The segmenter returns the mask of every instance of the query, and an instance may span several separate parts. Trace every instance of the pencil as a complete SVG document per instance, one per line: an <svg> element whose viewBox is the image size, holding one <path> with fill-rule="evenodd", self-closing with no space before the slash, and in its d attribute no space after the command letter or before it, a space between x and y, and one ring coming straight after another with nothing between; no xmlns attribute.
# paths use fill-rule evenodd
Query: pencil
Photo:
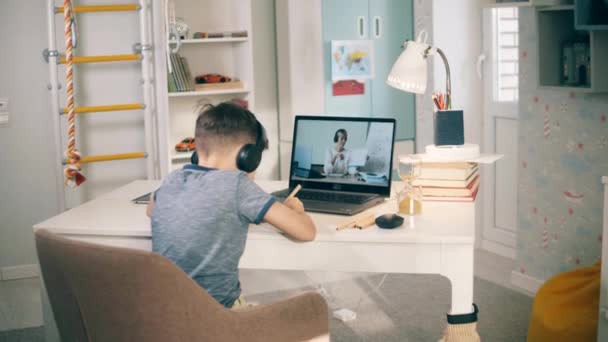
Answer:
<svg viewBox="0 0 608 342"><path fill-rule="evenodd" d="M432 98L438 110L441 110L442 109L440 105L436 95L433 95Z"/></svg>
<svg viewBox="0 0 608 342"><path fill-rule="evenodd" d="M299 191L302 187L299 183L294 189L288 196L285 200L286 201L294 197Z"/></svg>

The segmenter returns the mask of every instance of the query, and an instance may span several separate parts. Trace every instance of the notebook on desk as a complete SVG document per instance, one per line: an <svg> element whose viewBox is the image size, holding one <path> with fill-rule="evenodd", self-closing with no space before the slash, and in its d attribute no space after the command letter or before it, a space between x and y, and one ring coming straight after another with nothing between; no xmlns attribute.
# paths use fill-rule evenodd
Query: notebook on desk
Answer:
<svg viewBox="0 0 608 342"><path fill-rule="evenodd" d="M395 133L395 119L377 118L312 116L296 116L294 128L289 178L289 188L272 193L279 200L284 200L299 183L303 187L296 196L302 201L306 211L352 215L378 204L390 196L392 161ZM340 137L346 135L346 140ZM346 141L340 146L342 140Z"/></svg>

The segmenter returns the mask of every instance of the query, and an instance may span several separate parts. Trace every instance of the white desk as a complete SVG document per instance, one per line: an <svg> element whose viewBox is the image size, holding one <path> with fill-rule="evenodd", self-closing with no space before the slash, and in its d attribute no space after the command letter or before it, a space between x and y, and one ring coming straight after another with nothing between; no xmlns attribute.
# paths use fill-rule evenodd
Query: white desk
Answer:
<svg viewBox="0 0 608 342"><path fill-rule="evenodd" d="M363 230L349 229L336 232L335 227L349 217L344 216L310 213L319 230L314 242L293 242L269 226L252 226L248 237L244 254L240 262L240 268L287 270L313 270L359 272L441 274L450 280L452 287L451 314L463 314L472 312L475 223L475 203L443 202L424 202L423 213L414 218L414 228L402 228L391 230L385 230L374 227ZM157 188L160 181L136 181L75 208L35 225L35 229L44 228L74 239L109 245L151 250L151 239L150 222L145 213L145 205L130 203L131 199ZM392 200L367 210L378 214L396 211L396 201ZM280 181L259 181L260 186L269 192L286 188L288 183Z"/></svg>

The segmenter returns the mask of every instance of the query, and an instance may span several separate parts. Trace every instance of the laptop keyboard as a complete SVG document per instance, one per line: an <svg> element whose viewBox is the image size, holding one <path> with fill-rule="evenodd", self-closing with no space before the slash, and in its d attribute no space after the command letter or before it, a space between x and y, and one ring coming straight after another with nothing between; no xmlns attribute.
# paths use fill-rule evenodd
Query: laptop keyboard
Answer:
<svg viewBox="0 0 608 342"><path fill-rule="evenodd" d="M317 191L310 191L302 190L295 196L302 200L309 200L330 202L341 203L358 204L362 204L367 202L379 196L376 195L361 195L353 194L337 193ZM282 194L275 194L280 196Z"/></svg>

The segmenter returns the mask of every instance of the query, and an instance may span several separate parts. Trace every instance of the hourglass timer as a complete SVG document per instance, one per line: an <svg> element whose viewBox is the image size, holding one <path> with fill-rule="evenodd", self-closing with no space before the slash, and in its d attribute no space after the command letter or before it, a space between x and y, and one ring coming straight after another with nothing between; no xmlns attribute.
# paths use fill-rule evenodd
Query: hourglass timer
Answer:
<svg viewBox="0 0 608 342"><path fill-rule="evenodd" d="M398 166L398 170L399 176L403 182L403 188L398 192L397 197L398 209L399 213L406 215L416 215L421 213L422 207L422 190L420 187L413 184L415 179L420 175L421 159L418 157L411 155L409 156L405 156L400 158Z"/></svg>

